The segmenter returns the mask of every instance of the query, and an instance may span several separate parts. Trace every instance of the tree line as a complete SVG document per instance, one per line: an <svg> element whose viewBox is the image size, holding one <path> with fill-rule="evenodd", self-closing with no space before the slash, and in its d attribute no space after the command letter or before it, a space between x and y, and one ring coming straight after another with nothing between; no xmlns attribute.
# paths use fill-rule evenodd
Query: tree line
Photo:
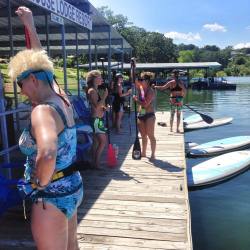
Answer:
<svg viewBox="0 0 250 250"><path fill-rule="evenodd" d="M192 44L181 44L177 45L173 43L173 39L165 37L164 34L157 32L151 32L147 31L143 28L138 27L129 21L127 17L121 14L114 14L113 11L106 6L103 6L98 9L109 22L129 43L133 48L133 54L137 59L138 62L145 63L160 63L183 62L218 62L223 66L218 72L218 70L210 72L211 75L216 76L243 76L250 75L250 48L238 50L234 50L232 46L221 49L215 45L207 45L201 48ZM125 55L125 60L129 60L129 55ZM200 73L198 70L196 74Z"/></svg>

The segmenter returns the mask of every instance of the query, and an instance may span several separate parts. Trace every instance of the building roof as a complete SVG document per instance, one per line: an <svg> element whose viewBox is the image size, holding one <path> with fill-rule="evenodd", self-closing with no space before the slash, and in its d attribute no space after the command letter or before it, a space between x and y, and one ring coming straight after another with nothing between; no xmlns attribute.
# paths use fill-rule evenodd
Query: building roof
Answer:
<svg viewBox="0 0 250 250"><path fill-rule="evenodd" d="M32 3L31 0L10 0L12 18L11 18L13 30L13 45L15 52L24 48L25 46L25 42L23 26L19 21L15 13L14 13L18 6L24 5L25 6L30 7L33 12L38 34L43 46L46 47L47 44L46 39L46 20L45 16L47 15L47 17L49 28L49 34L50 50L51 54L61 54L62 50L61 43L62 43L61 30L61 25L50 20L50 12L47 10ZM98 53L108 53L109 36L108 31L111 30L111 53L121 53L122 48L126 51L130 51L132 48L128 42L117 32L89 1L85 0L64 0L79 9L81 9L84 4L88 6L89 15L92 19L91 46L92 53L97 47ZM76 49L76 29L78 33L78 48L80 53L86 53L88 50L88 29L81 26L69 20L64 18L65 34L66 46L68 54L74 54ZM6 55L10 55L10 29L8 17L8 0L0 0L0 56Z"/></svg>
<svg viewBox="0 0 250 250"><path fill-rule="evenodd" d="M191 69L212 68L220 68L221 66L221 64L217 62L192 62L188 63L137 63L136 66L137 69ZM129 69L131 67L129 63L123 65L124 70L125 69Z"/></svg>
<svg viewBox="0 0 250 250"><path fill-rule="evenodd" d="M211 69L220 68L221 66L221 64L217 62L191 62L189 63L136 63L136 68L139 69L155 70L160 69L202 69L207 68ZM120 67L120 63L116 62L112 62L111 64L111 68L113 68ZM124 69L130 69L131 66L130 63L124 63L123 66ZM88 68L89 64L84 64L79 66L83 68ZM102 66L101 62L99 62L98 61L97 66L100 67ZM105 62L104 62L104 67L107 67L109 63ZM93 61L92 65L94 68L96 64Z"/></svg>

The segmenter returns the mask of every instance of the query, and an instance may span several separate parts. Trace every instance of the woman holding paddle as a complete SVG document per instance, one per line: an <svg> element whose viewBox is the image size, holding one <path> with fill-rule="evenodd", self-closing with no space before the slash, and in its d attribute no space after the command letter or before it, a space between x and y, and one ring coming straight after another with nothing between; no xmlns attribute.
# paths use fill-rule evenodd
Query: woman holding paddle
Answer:
<svg viewBox="0 0 250 250"><path fill-rule="evenodd" d="M154 76L154 74L150 72L144 72L140 75L142 76L136 82L136 87L138 90L138 96L134 96L133 98L136 103L139 104L139 113L137 123L138 121L138 126L142 139L142 152L141 156L146 158L146 151L148 139L149 138L151 146L151 155L150 159L152 160L155 159L156 141L154 134L156 116L155 118L154 102L155 96L154 90L151 87L151 80Z"/></svg>
<svg viewBox="0 0 250 250"><path fill-rule="evenodd" d="M173 127L174 115L176 111L177 117L177 133L180 133L179 127L180 123L181 109L182 111L183 103L183 99L186 93L186 89L184 83L180 80L178 79L179 75L179 71L177 70L173 70L172 73L173 73L173 77L174 79L166 83L165 85L161 86L152 86L156 89L161 90L169 89L170 91L170 101L171 109L170 126L170 130L172 133L173 129Z"/></svg>

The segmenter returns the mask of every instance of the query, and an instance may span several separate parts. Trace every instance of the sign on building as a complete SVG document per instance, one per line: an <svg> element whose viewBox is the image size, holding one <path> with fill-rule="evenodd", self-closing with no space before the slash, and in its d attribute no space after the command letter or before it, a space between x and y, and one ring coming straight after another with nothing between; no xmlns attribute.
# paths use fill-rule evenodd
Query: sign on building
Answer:
<svg viewBox="0 0 250 250"><path fill-rule="evenodd" d="M27 0L56 14L82 26L90 30L92 30L92 18L86 13L80 10L74 6L63 0Z"/></svg>
<svg viewBox="0 0 250 250"><path fill-rule="evenodd" d="M53 13L51 13L51 21L55 22L59 24L64 25L64 19L60 16L57 15Z"/></svg>

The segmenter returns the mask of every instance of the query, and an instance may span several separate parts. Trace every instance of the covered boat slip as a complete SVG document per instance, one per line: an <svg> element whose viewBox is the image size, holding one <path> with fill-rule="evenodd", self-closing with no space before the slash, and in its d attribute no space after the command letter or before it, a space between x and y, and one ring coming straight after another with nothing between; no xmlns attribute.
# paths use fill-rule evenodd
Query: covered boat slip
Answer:
<svg viewBox="0 0 250 250"><path fill-rule="evenodd" d="M82 172L85 189L85 199L78 211L78 237L80 249L134 249L192 249L192 242L190 224L190 216L186 175L186 169L184 147L184 135L169 132L169 112L158 112L156 122L167 122L167 127L156 126L156 134L157 143L156 160L152 163L146 158L139 160L131 160L132 149L135 137L134 120L133 112L130 117L126 114L123 123L123 134L111 134L111 142L119 146L118 166L112 169L106 167L101 170L86 170ZM22 210L18 212L10 212L0 220L0 249L8 250L21 249L29 250L35 249L27 221L24 221ZM107 150L104 150L103 163L105 166ZM132 132L130 135L130 124L132 124Z"/></svg>
<svg viewBox="0 0 250 250"><path fill-rule="evenodd" d="M21 122L22 112L30 112L30 106L20 102L19 90L15 83L8 82L6 67L9 59L19 51L25 48L25 41L24 28L15 13L16 9L20 6L27 6L32 10L37 31L43 47L51 57L60 56L63 60L63 81L62 86L66 92L71 89L78 90L78 95L81 93L79 81L80 78L78 57L84 55L88 58L89 64L88 70L92 69L92 59L99 59L98 56L101 55L107 59L109 68L108 73L108 79L111 80L111 58L113 54L119 54L121 59L121 65L123 64L124 54L126 53L130 54L132 47L107 21L88 0L55 0L51 1L21 0L0 0L0 59L1 62L0 69L0 153L1 161L7 162L11 162L11 155L17 147L18 134L21 132ZM77 71L76 82L74 86L69 82L67 74L67 56L76 54L76 63L75 67ZM8 115L13 116L11 123L14 128L11 134L8 131ZM5 104L6 95L13 102L8 109ZM14 143L10 143L11 137L14 137ZM12 173L8 173L9 178Z"/></svg>

